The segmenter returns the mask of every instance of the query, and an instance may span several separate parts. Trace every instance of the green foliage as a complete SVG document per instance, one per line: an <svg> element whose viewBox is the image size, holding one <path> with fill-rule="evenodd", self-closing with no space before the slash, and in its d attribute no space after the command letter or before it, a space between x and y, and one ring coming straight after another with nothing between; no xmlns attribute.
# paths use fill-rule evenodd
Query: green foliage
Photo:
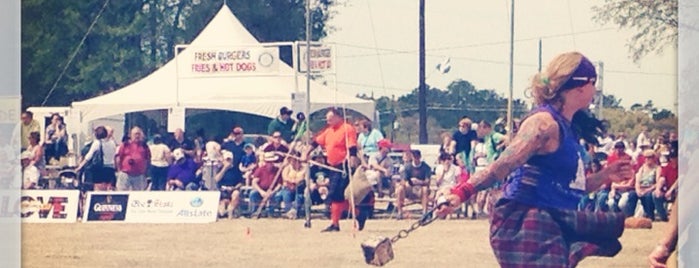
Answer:
<svg viewBox="0 0 699 268"><path fill-rule="evenodd" d="M72 101L85 99L106 93L134 82L149 74L174 57L174 45L189 43L194 39L220 9L224 1L179 0L110 1L83 44L78 45L105 2L101 0L77 1L22 0L22 107L39 106L69 61L70 56L78 47L78 52L48 100L46 106L58 106L69 105ZM228 0L228 5L244 26L261 42L305 40L305 1L295 0ZM336 0L321 0L315 2L312 14L314 21L312 28L312 40L318 40L325 36L330 29L324 24L332 15L330 8Z"/></svg>
<svg viewBox="0 0 699 268"><path fill-rule="evenodd" d="M632 36L627 45L634 61L638 60L651 52L661 53L665 47L672 46L676 46L678 34L678 0L644 0L640 1L636 0L605 0L603 5L593 7L592 9L596 14L592 19L602 24L606 24L611 23L617 25L621 28L633 29L636 33Z"/></svg>

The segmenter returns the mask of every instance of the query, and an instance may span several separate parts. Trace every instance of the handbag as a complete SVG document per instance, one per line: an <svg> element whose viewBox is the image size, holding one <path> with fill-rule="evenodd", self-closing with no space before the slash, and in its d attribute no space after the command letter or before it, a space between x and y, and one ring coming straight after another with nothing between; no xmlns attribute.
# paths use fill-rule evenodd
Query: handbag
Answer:
<svg viewBox="0 0 699 268"><path fill-rule="evenodd" d="M100 146L99 150L94 153L90 161L90 167L94 169L97 168L102 168L104 165L104 155L102 149L102 143L103 142L99 141Z"/></svg>
<svg viewBox="0 0 699 268"><path fill-rule="evenodd" d="M362 201L367 194L373 189L372 185L367 178L365 171L361 168L357 168L351 178L347 187L344 192L344 195L347 200L351 200L350 198L354 195L354 202L357 204Z"/></svg>

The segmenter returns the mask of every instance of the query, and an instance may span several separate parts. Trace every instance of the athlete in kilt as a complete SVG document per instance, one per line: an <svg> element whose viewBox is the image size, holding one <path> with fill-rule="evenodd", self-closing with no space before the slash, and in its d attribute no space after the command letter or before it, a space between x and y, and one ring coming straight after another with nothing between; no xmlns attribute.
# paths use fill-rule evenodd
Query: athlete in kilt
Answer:
<svg viewBox="0 0 699 268"><path fill-rule="evenodd" d="M446 215L470 196L507 177L502 198L497 202L491 217L490 242L499 263L502 267L574 267L586 256L613 256L620 251L621 245L618 240L623 231L624 214L582 211L576 210L579 200L585 193L596 190L602 184L631 176L632 169L629 161L621 160L596 173L585 177L583 163L579 154L579 138L594 143L603 129L601 122L586 111L596 92L595 83L597 75L593 64L580 53L572 52L556 56L548 65L546 70L533 78L531 88L537 107L523 121L515 137L499 158L484 170L476 173L466 182L462 182L453 188L448 198L450 205L442 207L437 213L441 216Z"/></svg>

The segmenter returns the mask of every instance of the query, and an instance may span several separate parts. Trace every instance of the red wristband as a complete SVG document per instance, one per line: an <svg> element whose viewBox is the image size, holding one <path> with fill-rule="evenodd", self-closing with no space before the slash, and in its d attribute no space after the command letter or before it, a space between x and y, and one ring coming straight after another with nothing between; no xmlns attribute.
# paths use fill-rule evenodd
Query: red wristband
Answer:
<svg viewBox="0 0 699 268"><path fill-rule="evenodd" d="M461 182L451 189L451 193L457 195L461 199L462 203L472 196L475 192L474 186L471 183L467 182Z"/></svg>

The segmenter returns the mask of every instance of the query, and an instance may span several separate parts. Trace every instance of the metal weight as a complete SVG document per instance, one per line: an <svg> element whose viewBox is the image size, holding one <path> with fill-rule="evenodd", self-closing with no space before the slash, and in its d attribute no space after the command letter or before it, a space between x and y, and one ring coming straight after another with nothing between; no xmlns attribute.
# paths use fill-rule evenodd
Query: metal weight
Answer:
<svg viewBox="0 0 699 268"><path fill-rule="evenodd" d="M369 239L362 242L361 247L367 264L378 266L382 266L392 260L393 260L394 256L392 245L399 240L408 236L410 232L427 225L438 219L434 216L434 212L441 207L448 204L446 198L440 197L436 206L426 213L417 221L412 224L410 228L399 231L397 235L392 238L389 238L381 236Z"/></svg>

